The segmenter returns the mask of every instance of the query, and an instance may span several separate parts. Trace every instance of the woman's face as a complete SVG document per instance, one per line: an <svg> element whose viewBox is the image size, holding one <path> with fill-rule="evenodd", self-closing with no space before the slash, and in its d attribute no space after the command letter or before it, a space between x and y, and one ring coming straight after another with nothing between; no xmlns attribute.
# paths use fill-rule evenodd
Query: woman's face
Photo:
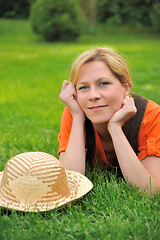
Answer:
<svg viewBox="0 0 160 240"><path fill-rule="evenodd" d="M115 77L108 66L104 62L100 61L95 61L84 64L79 71L76 87L77 93L77 100L80 106L88 118L94 123L104 123L110 120L114 113L121 108L124 97L129 94L130 88L129 84L126 83L122 85L120 81Z"/></svg>

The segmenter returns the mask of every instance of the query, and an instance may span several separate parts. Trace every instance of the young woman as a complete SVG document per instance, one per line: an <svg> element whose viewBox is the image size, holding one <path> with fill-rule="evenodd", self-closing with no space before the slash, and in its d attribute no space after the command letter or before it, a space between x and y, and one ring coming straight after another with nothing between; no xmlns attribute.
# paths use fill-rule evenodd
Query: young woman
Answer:
<svg viewBox="0 0 160 240"><path fill-rule="evenodd" d="M149 193L154 193L160 190L160 106L152 101L135 94L129 95L131 88L131 78L126 64L123 58L113 51L105 48L95 48L81 54L75 61L72 66L70 76L70 81L64 81L62 87L59 97L66 106L62 116L60 133L58 137L59 141L59 150L60 160L66 170L73 170L85 174L85 163L87 159L93 166L98 165L102 167L108 165L111 167L119 167L125 180L132 184Z"/></svg>

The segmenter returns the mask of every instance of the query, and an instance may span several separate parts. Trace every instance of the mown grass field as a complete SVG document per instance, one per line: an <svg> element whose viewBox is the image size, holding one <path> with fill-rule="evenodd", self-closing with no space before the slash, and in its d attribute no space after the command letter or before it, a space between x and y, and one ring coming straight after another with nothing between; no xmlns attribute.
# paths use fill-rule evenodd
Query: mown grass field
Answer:
<svg viewBox="0 0 160 240"><path fill-rule="evenodd" d="M71 65L76 56L83 51L89 48L100 46L113 48L119 52L127 61L131 70L131 74L133 81L133 91L143 95L155 101L160 104L160 38L152 33L141 29L138 30L127 27L119 28L115 28L104 26L98 26L88 33L83 34L76 42L64 43L66 42L47 43L42 40L40 36L35 36L32 32L28 21L0 19L0 134L1 138L0 151L0 170L3 170L7 160L19 153L33 151L43 151L58 157L57 153L58 145L57 137L59 130L61 116L64 106L60 101L58 97L63 80L68 78ZM130 239L139 240L160 239L160 193L151 198L128 185L122 179L118 179L115 175L96 169L92 171L88 168L87 177L93 182L94 186L93 190L75 204L63 209L58 209L44 213L24 213L16 212L9 213L1 211L0 222L0 240L8 240L57 239L112 239L110 240Z"/></svg>

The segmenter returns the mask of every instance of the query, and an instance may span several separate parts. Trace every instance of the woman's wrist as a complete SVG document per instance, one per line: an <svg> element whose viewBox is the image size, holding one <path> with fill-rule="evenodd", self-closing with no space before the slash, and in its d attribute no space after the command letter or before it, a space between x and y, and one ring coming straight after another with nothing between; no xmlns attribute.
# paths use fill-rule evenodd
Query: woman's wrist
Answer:
<svg viewBox="0 0 160 240"><path fill-rule="evenodd" d="M117 123L108 123L108 130L111 136L114 134L116 135L117 134L121 132L123 132L122 129L121 125Z"/></svg>
<svg viewBox="0 0 160 240"><path fill-rule="evenodd" d="M80 124L84 124L85 120L85 115L83 114L74 114L72 115L73 119L73 122L76 122L76 124ZM80 125L76 125L78 126Z"/></svg>

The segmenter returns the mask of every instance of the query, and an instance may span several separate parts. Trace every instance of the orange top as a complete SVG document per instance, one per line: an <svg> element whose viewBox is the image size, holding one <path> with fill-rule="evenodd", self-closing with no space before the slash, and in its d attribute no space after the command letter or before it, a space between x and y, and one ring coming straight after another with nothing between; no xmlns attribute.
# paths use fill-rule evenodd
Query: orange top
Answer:
<svg viewBox="0 0 160 240"><path fill-rule="evenodd" d="M160 105L159 105L154 102L150 100L149 100L147 104L145 112L140 128L138 139L139 151L138 156L139 160L143 160L146 156L152 156L150 155L160 156ZM59 148L58 153L65 151L67 146L70 134L72 123L72 116L68 109L65 106L62 116L61 123L60 132L58 136L59 144ZM100 164L101 165L105 165L107 164L111 166L108 162L100 139L99 135L95 129L95 135L96 145L95 154L96 158Z"/></svg>

